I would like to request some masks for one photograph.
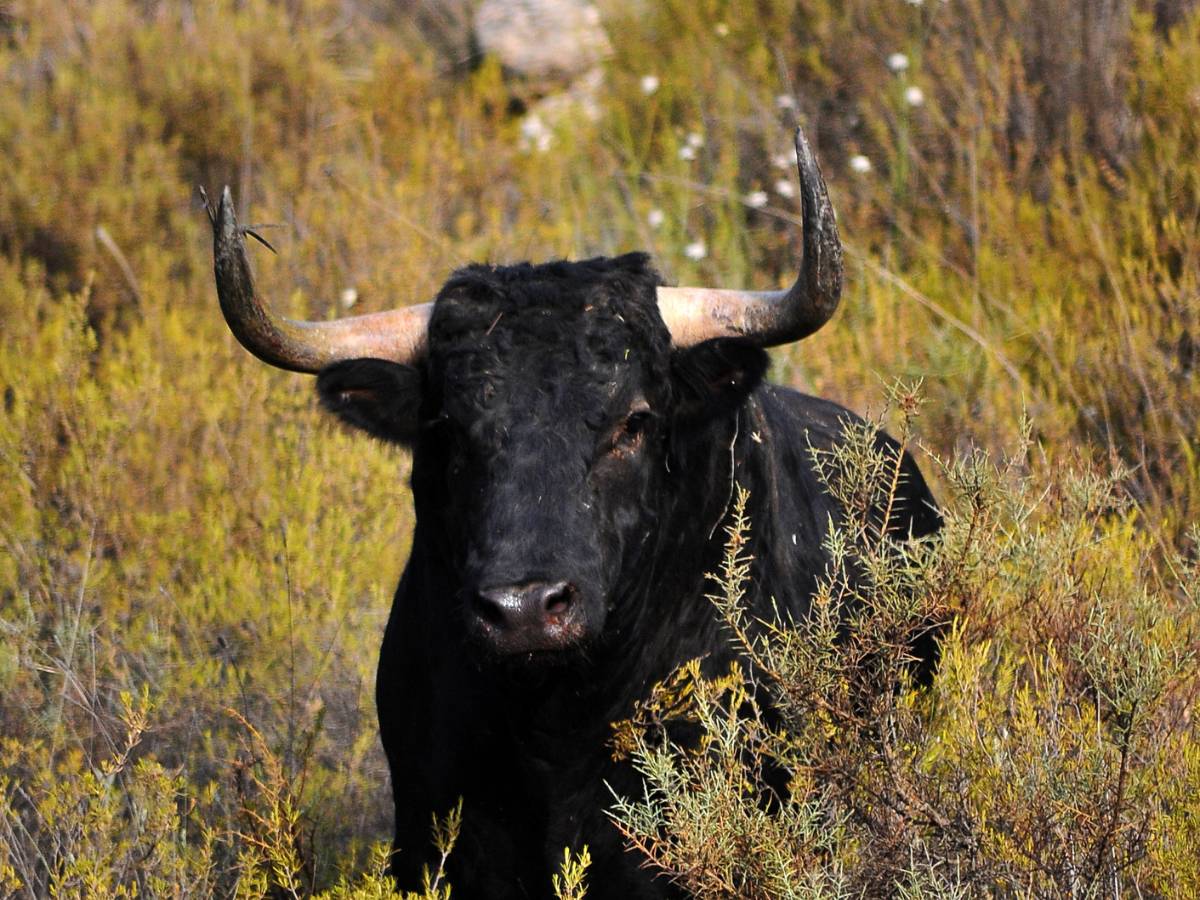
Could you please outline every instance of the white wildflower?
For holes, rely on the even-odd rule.
[[[648,74],[642,77],[640,81],[640,86],[643,94],[650,95],[656,92],[660,86],[660,80],[656,75]]]
[[[925,98],[924,94],[920,87],[913,85],[907,88],[904,93],[904,99],[910,106],[917,107],[923,105]]]
[[[703,135],[697,132],[691,132],[686,137],[686,143],[693,148],[698,148],[703,146],[705,142]]]
[[[690,144],[686,144],[679,149],[678,153],[679,159],[690,161],[696,159],[696,148]]]
[[[706,247],[703,241],[695,241],[688,244],[684,249],[684,253],[687,258],[698,261],[706,257],[707,253]]]
[[[784,179],[780,179],[774,184],[774,189],[776,193],[785,198],[793,198],[796,194],[796,189],[794,185],[790,180]]]
[[[872,164],[869,158],[862,154],[858,154],[851,157],[849,161],[849,165],[852,171],[859,174],[864,174],[869,173],[872,169]]]
[[[353,287],[349,287],[342,290],[340,294],[340,304],[345,309],[350,309],[358,302],[358,291]]]
[[[542,119],[537,114],[530,114],[523,118],[520,124],[520,129],[522,136],[530,140],[534,139],[547,129]]]
[[[647,223],[651,228],[656,229],[662,226],[665,220],[665,214],[661,209],[653,208],[648,212],[646,217]]]
[[[760,190],[755,190],[744,196],[744,201],[747,206],[757,209],[764,207],[768,202],[768,195],[766,191]]]
[[[788,94],[781,94],[776,97],[775,102],[778,109],[783,110],[791,110],[796,108],[796,102],[794,97]]]
[[[553,143],[553,135],[542,119],[536,114],[531,114],[524,117],[520,124],[521,148],[527,152],[531,149],[535,149],[540,153],[546,152]]]
[[[909,66],[909,59],[904,53],[896,52],[888,56],[887,61],[887,65],[890,70],[895,73],[901,73],[907,70]]]
[[[718,37],[722,37],[723,38],[728,36],[730,32],[729,26],[724,22],[719,22],[714,27],[714,31]]]
[[[794,149],[783,153],[775,154],[771,160],[773,166],[782,169],[790,169],[796,166],[797,160]]]

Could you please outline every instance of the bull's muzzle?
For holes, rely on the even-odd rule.
[[[483,588],[475,593],[468,611],[473,629],[484,642],[497,652],[504,655],[565,650],[575,645],[584,635],[586,628],[577,589],[567,581],[532,581],[526,583]]]

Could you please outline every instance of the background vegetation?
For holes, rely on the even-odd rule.
[[[848,246],[849,282],[840,316],[814,339],[776,353],[773,377],[875,414],[919,448],[949,511],[945,541],[898,560],[851,515],[835,556],[871,572],[868,609],[839,642],[822,617],[797,632],[740,621],[738,561],[753,550],[753,523],[733,523],[716,606],[761,672],[702,683],[685,669],[622,733],[656,791],[617,809],[620,826],[660,866],[703,896],[1195,896],[1200,884],[1200,746],[1196,733],[1196,577],[1200,395],[1200,19],[1183,0],[759,0],[668,0],[606,9],[614,46],[595,116],[568,112],[531,146],[525,110],[534,91],[470,55],[459,28],[468,6],[325,0],[6,0],[0,7],[0,896],[383,894],[378,843],[389,835],[390,803],[370,695],[378,640],[411,529],[404,455],[340,431],[316,412],[310,380],[260,366],[236,345],[216,311],[207,227],[194,187],[233,184],[244,221],[273,223],[278,257],[253,249],[261,287],[284,310],[317,318],[427,299],[457,264],[650,249],[670,280],[764,288],[790,281],[797,223],[789,131],[806,122],[831,186]],[[927,691],[907,684],[897,633],[936,609],[956,614],[941,673]],[[825,463],[830,484],[852,499],[885,489],[891,469],[861,445]],[[699,717],[710,736],[703,754],[662,745],[656,723],[669,714]],[[763,785],[772,766],[787,772],[795,800],[766,817]],[[578,897],[585,857],[567,856],[560,893]],[[849,597],[835,570],[821,599],[830,616]],[[915,401],[895,380],[921,381],[922,415],[914,424]]]

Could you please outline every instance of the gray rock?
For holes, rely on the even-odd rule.
[[[516,75],[533,80],[557,80],[567,82],[592,69],[612,50],[601,24],[600,14],[596,6],[584,0],[483,0],[475,14],[475,36],[481,50],[496,57],[507,70]]]

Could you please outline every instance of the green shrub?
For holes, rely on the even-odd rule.
[[[404,454],[344,433],[319,417],[306,380],[263,368],[239,349],[215,310],[207,229],[193,189],[233,184],[242,220],[270,225],[279,257],[254,250],[260,287],[283,311],[320,318],[423,300],[461,263],[650,250],[669,279],[762,288],[791,281],[798,220],[785,151],[797,117],[813,135],[848,237],[849,283],[839,319],[809,342],[776,352],[775,379],[865,409],[878,405],[880,381],[923,378],[922,438],[953,514],[943,541],[914,555],[853,559],[877,568],[876,611],[856,645],[829,641],[829,619],[755,638],[754,652],[809,673],[833,710],[809,716],[816,693],[780,698],[801,810],[767,818],[745,802],[726,809],[743,833],[793,848],[794,860],[753,883],[955,894],[987,883],[997,893],[1111,890],[1114,882],[1181,897],[1196,887],[1198,753],[1191,726],[1194,545],[1187,537],[1200,509],[1196,360],[1200,115],[1200,19],[1183,2],[1082,4],[1062,0],[673,2],[607,9],[615,40],[596,119],[567,113],[547,154],[523,149],[507,83],[495,64],[462,65],[459,38],[424,4],[417,20],[368,0],[180,3],[157,0],[12,0],[0,14],[0,561],[1,893],[216,893],[384,889],[376,845],[389,837],[391,808],[370,693],[378,641],[411,527]],[[958,616],[932,691],[877,690],[901,677],[905,627],[939,609]],[[696,689],[735,742],[746,739],[755,697],[778,686],[743,669],[722,686]],[[568,860],[560,893],[577,896],[584,859]],[[856,477],[851,457],[827,461],[831,482]],[[851,781],[833,779],[837,761],[862,763]],[[1036,428],[996,467],[1028,416]],[[854,666],[874,646],[867,685]],[[854,556],[852,522],[836,551]],[[908,69],[889,71],[890,54],[905,53]],[[831,582],[822,609],[844,601]],[[708,763],[665,755],[676,768]]]
[[[944,532],[900,554],[867,515],[872,501],[890,496],[899,460],[874,450],[868,425],[820,463],[831,490],[852,504],[827,543],[833,559],[806,621],[750,621],[740,604],[754,543],[741,492],[728,525],[725,561],[711,598],[747,663],[711,682],[700,678],[698,662],[686,666],[618,731],[650,785],[645,799],[618,798],[614,814],[618,827],[659,867],[701,897],[948,896],[1187,896],[1200,881],[1198,757],[1191,715],[1198,687],[1196,566],[1179,555],[1157,566],[1155,540],[1134,526],[1120,471],[1106,476],[1080,464],[1048,482],[1024,472],[1021,462],[994,463],[982,454],[944,466],[948,497]],[[940,671],[929,688],[913,686],[905,638],[950,611],[955,623],[943,642]],[[682,717],[699,724],[703,737],[695,748],[663,743],[661,722]],[[867,573],[864,584],[844,577],[851,570]]]

